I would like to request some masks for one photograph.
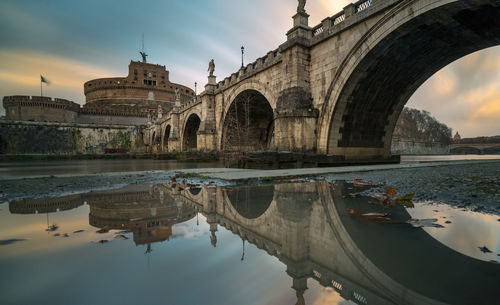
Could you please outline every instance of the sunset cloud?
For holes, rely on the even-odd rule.
[[[40,81],[40,74],[44,75],[51,83],[47,89],[53,97],[71,98],[78,102],[83,103],[84,99],[83,90],[83,85],[86,81],[97,78],[114,76],[118,73],[85,63],[46,54],[20,51],[14,52],[0,50],[0,91],[5,95],[39,95]],[[26,89],[21,92],[14,92],[11,88],[17,88],[22,87]],[[70,97],[59,94],[63,92],[66,94],[69,92],[73,92]]]

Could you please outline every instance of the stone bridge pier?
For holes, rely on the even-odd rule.
[[[390,152],[393,132],[400,113],[414,92],[432,75],[450,63],[473,52],[500,44],[500,2],[495,0],[362,0],[350,4],[337,14],[326,18],[318,25],[310,28],[306,11],[300,9],[293,17],[293,26],[286,34],[286,42],[227,77],[218,80],[211,74],[203,92],[192,101],[181,105],[180,101],[173,111],[152,123],[145,136],[145,143],[158,152],[192,151],[244,152],[252,151],[294,152],[298,154],[325,156],[326,160],[376,162],[389,162],[393,159]]]

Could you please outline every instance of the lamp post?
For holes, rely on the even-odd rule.
[[[197,82],[195,82],[195,97],[197,94]]]
[[[242,59],[241,68],[244,68],[244,46],[241,47]]]

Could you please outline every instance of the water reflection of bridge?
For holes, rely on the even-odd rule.
[[[498,288],[499,265],[477,260],[454,251],[434,239],[423,230],[400,226],[364,223],[342,214],[345,209],[352,207],[367,211],[372,208],[361,199],[346,199],[344,187],[339,186],[333,189],[326,183],[312,184],[299,183],[259,187],[222,188],[204,188],[195,195],[188,190],[171,192],[173,197],[192,207],[206,216],[215,237],[218,225],[222,226],[271,255],[275,256],[287,266],[287,274],[294,280],[292,285],[300,299],[307,287],[307,279],[312,278],[324,286],[332,287],[346,299],[363,304],[493,304],[500,295]],[[405,221],[411,217],[402,207],[391,209],[394,218]]]
[[[121,190],[79,195],[79,201],[72,197],[60,198],[58,202],[67,202],[70,198],[78,203],[86,201],[90,207],[89,223],[94,226],[115,229],[129,228],[134,234],[135,244],[146,244],[166,240],[171,236],[172,225],[191,219],[198,212],[206,216],[212,236],[211,243],[216,246],[218,225],[223,227],[283,262],[287,268],[287,273],[292,279],[292,286],[300,300],[307,287],[307,279],[313,279],[324,286],[332,287],[346,299],[363,304],[493,304],[500,296],[498,288],[499,265],[477,260],[454,251],[434,239],[424,231],[400,225],[387,225],[366,223],[342,214],[347,207],[365,211],[376,208],[368,205],[362,200],[346,196],[345,186],[332,187],[326,183],[301,183],[235,188],[205,186],[197,189],[181,188],[172,185],[134,186]],[[11,211],[18,210],[27,212],[32,205],[29,201],[11,203]],[[400,220],[407,220],[410,216],[402,207],[391,209],[393,217]]]

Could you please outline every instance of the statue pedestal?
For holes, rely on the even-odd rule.
[[[308,27],[308,19],[309,15],[305,12],[298,12],[297,14],[293,16],[293,27],[302,26]]]
[[[293,16],[293,28],[288,31],[287,34],[287,40],[300,39],[310,39],[312,36],[312,30],[313,29],[308,26],[308,19],[309,15],[305,12],[298,12],[297,14]]]
[[[215,76],[211,75],[213,76],[208,76],[208,83],[206,84],[211,85],[216,85],[216,76]]]

